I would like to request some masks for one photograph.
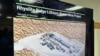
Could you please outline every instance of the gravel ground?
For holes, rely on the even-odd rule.
[[[51,21],[37,20],[32,19],[28,19],[18,18],[14,18],[14,42],[18,41],[20,39],[30,35],[33,35],[45,32],[54,31],[55,31],[70,39],[75,39],[79,41],[84,44],[85,44],[85,31],[86,33],[85,28],[86,30],[85,25],[86,27],[85,23],[76,23],[78,22],[75,23],[71,22],[67,21],[69,22],[65,22]],[[32,54],[32,52],[28,50],[24,49],[25,50],[22,50],[18,52],[14,52],[14,56],[40,56],[35,53]],[[86,56],[84,54],[84,50],[81,56]]]

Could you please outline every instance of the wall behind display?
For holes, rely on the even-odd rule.
[[[95,50],[95,56],[100,56],[100,52],[99,54],[100,50],[100,29],[95,29],[95,47],[94,45],[95,49],[94,52]]]

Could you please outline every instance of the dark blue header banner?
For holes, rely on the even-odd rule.
[[[83,8],[84,7],[78,6],[77,6],[67,3],[56,0],[52,0],[48,1],[49,0],[45,1],[47,0],[41,0],[37,1],[39,0],[34,1],[36,0],[33,1],[29,0],[31,1],[23,0],[17,0],[15,5],[14,6],[14,11],[15,15],[13,16],[18,17],[27,17],[36,18],[40,18],[55,19],[67,20],[66,19],[70,20],[68,19],[73,20],[81,20],[79,19],[84,20],[85,18],[85,13],[82,13],[76,11]]]

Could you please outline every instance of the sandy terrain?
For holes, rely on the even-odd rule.
[[[85,44],[85,31],[86,33],[85,28],[85,23],[77,23],[79,22],[74,23],[67,21],[69,22],[64,22],[50,21],[39,20],[29,19],[18,18],[14,18],[14,42],[18,41],[20,39],[30,35],[34,35],[40,33],[52,31],[55,31],[70,39],[75,39],[79,41],[84,44]],[[26,50],[22,50],[18,52],[16,52],[15,51],[14,56],[32,56],[32,55],[31,51],[24,49]],[[85,56],[83,53],[81,56]],[[35,56],[38,56],[36,53]],[[34,56],[34,53],[33,54]]]

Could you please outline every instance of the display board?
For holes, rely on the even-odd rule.
[[[92,9],[82,7],[67,3],[57,0],[16,0],[16,4],[14,4],[14,17],[13,21],[14,27],[13,26],[14,40],[14,56],[86,56],[90,55],[90,49],[88,49],[91,45],[92,40],[90,42],[90,37],[90,33],[91,35],[93,30],[92,26],[94,26],[91,24],[93,20],[92,19]],[[76,10],[75,7],[78,7]],[[89,42],[87,42],[88,40]],[[91,30],[91,33],[90,32]]]

